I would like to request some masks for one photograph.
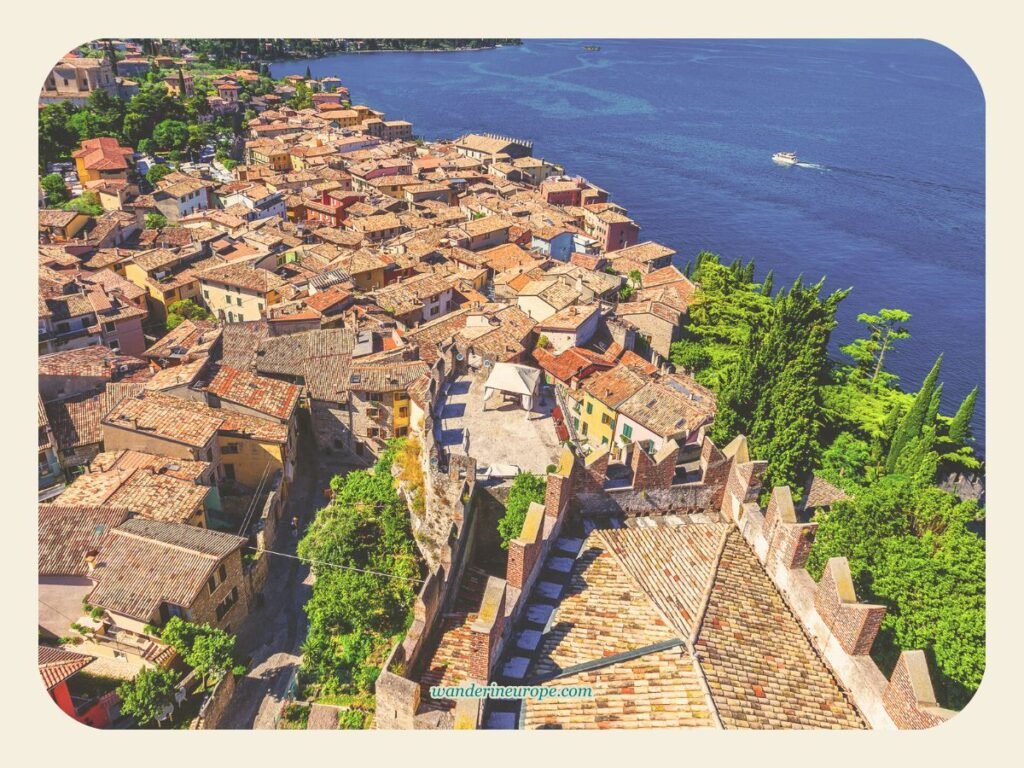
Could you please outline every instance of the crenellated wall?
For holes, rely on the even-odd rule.
[[[626,488],[605,488],[609,453],[601,448],[582,459],[564,447],[556,471],[548,475],[544,504],[531,504],[519,536],[510,542],[506,578],[489,577],[476,621],[471,626],[469,669],[474,680],[488,682],[554,542],[570,515],[705,514],[734,524],[747,542],[817,650],[871,728],[926,728],[941,723],[955,713],[938,707],[922,651],[903,652],[890,680],[886,678],[869,655],[885,614],[885,606],[863,604],[857,599],[846,558],[830,559],[819,584],[804,568],[818,525],[798,522],[789,487],[775,487],[765,510],[758,505],[767,463],[750,459],[746,440],[742,435],[721,450],[705,437],[701,449],[699,482],[672,486],[679,446],[671,442],[652,458],[636,446],[632,452],[633,486]],[[413,728],[420,701],[420,686],[407,675],[448,601],[455,594],[467,556],[458,542],[467,540],[463,524],[454,545],[448,548],[441,567],[429,576],[417,599],[413,624],[404,640],[394,649],[377,683],[377,728]],[[480,702],[460,700],[452,721],[459,730],[479,727]]]
[[[871,727],[884,729],[926,728],[941,723],[956,713],[937,707],[924,655],[921,651],[905,651],[888,681],[869,654],[886,612],[886,607],[858,602],[846,557],[829,559],[820,581],[816,583],[804,567],[817,527],[814,523],[798,523],[789,487],[775,487],[765,511],[757,503],[765,463],[749,461],[745,438],[739,437],[722,452],[730,457],[729,473],[720,507],[720,515],[736,524],[824,661],[849,694],[851,699]]]

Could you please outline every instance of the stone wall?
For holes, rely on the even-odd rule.
[[[234,675],[229,671],[218,682],[207,696],[200,708],[198,716],[191,722],[190,729],[197,730],[218,728],[228,709],[236,687]]]
[[[737,526],[816,649],[870,727],[883,729],[924,728],[939,724],[955,713],[937,707],[923,651],[904,652],[890,680],[886,679],[869,654],[886,612],[885,606],[863,604],[857,600],[847,558],[831,558],[817,584],[804,567],[817,526],[813,523],[797,523],[789,487],[774,487],[767,509],[762,510],[756,500],[762,484],[763,462],[750,462],[744,438],[739,438],[721,453],[729,458],[729,472],[719,514]]]

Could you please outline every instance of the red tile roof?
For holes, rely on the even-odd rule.
[[[115,170],[127,170],[128,166],[125,158],[130,158],[134,151],[131,147],[121,147],[116,139],[108,137],[100,137],[83,141],[80,149],[72,153],[72,157],[76,159],[82,159],[84,167],[88,170],[100,171]]]
[[[227,366],[222,366],[208,386],[209,391],[222,399],[284,421],[289,421],[295,411],[301,390],[298,386]]]
[[[38,665],[40,674],[48,691],[52,689],[69,678],[94,661],[94,657],[65,650],[61,648],[38,646]]]

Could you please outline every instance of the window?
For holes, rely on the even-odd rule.
[[[258,302],[258,308],[261,312],[264,308],[264,306],[263,302]]]
[[[602,414],[601,417],[601,422],[604,426],[611,423],[611,417],[607,414]]]
[[[399,427],[396,431],[396,437],[405,437],[408,433],[408,427]]]
[[[585,437],[588,433],[588,426],[589,426],[587,422],[584,422],[582,426],[582,433]]]
[[[408,417],[409,411],[408,407],[403,406],[399,408],[398,413],[399,417],[403,418]]]
[[[227,314],[228,322],[234,322],[234,313],[230,310]]]
[[[607,436],[603,436],[605,437],[602,437],[601,442],[602,445],[605,445],[609,443]]]
[[[378,403],[382,402],[382,398],[381,394],[377,393],[368,393],[367,398],[368,402],[373,403]]]
[[[632,429],[631,425],[624,424],[622,428],[622,436],[628,440],[632,438]]]
[[[236,476],[235,473],[235,468],[233,464],[223,464],[225,476],[227,480],[234,481]]]
[[[589,402],[586,405],[586,413],[588,414],[592,414],[593,412],[593,403]]]
[[[102,327],[104,332],[113,332],[115,329],[115,322],[105,322]]]
[[[209,293],[209,292],[206,288],[205,290],[204,288],[203,293],[204,298],[208,300],[210,298]]]
[[[579,430],[580,426],[580,422],[579,418],[574,417],[573,421],[574,425],[575,430]]]
[[[222,619],[238,600],[238,591],[237,587],[233,587],[231,591],[217,607],[216,610],[216,614],[217,620]]]

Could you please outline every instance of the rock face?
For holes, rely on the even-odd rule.
[[[939,487],[943,490],[956,495],[964,500],[977,500],[982,506],[985,502],[985,482],[983,476],[969,475],[958,473],[950,473],[940,481]]]

